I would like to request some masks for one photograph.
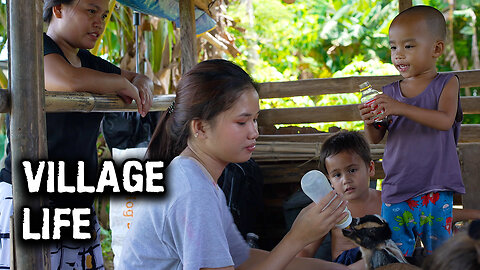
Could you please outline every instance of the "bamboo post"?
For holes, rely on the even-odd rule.
[[[9,17],[8,22],[10,67],[11,115],[10,131],[12,159],[12,175],[14,215],[14,227],[17,228],[11,236],[13,237],[15,262],[12,268],[21,270],[34,269],[50,269],[48,251],[42,244],[28,243],[22,240],[22,222],[23,218],[22,207],[30,207],[33,212],[41,206],[41,197],[28,194],[26,184],[22,177],[20,162],[25,159],[34,160],[47,157],[46,131],[45,114],[43,110],[44,101],[43,96],[43,44],[42,29],[43,25],[42,16],[43,1],[17,0],[9,2]]]
[[[412,7],[412,0],[399,0],[399,13],[409,8],[410,7]]]
[[[186,73],[189,70],[197,63],[196,34],[196,29],[194,7],[194,0],[179,0],[180,27],[181,53],[181,58],[182,74]]]

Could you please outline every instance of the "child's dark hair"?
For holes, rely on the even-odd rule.
[[[190,130],[189,126],[192,120],[197,119],[209,121],[213,120],[219,114],[231,108],[239,97],[246,91],[250,89],[257,91],[257,86],[249,75],[240,67],[226,60],[217,59],[204,61],[194,66],[191,70],[184,74],[179,82],[176,92],[176,96],[174,104],[171,108],[163,113],[155,130],[147,150],[147,158],[153,160],[159,160],[164,161],[167,166],[175,156],[179,155],[187,146],[187,141],[190,135]]]
[[[421,15],[424,19],[427,24],[435,37],[440,40],[446,40],[446,22],[444,17],[442,13],[438,10],[433,7],[424,5],[417,5],[409,8],[403,11],[396,16],[392,22],[392,26],[399,17],[413,15]]]
[[[69,5],[76,0],[44,0],[43,17],[43,21],[47,23],[50,23],[52,16],[53,15],[52,8],[58,5],[65,4],[65,5]]]
[[[368,143],[365,139],[360,133],[353,131],[341,131],[329,137],[323,144],[321,148],[320,155],[321,168],[324,173],[328,174],[327,170],[325,166],[325,160],[329,157],[337,154],[344,151],[348,151],[353,152],[359,155],[368,167],[371,161],[371,157],[370,148]]]

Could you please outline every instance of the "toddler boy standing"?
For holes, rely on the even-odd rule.
[[[459,162],[456,149],[462,118],[462,113],[459,101],[459,85],[458,78],[451,74],[439,74],[436,69],[436,61],[443,52],[445,46],[446,26],[445,20],[441,12],[429,6],[414,6],[402,12],[392,21],[389,31],[392,62],[404,79],[383,87],[384,94],[378,96],[371,106],[359,105],[360,112],[365,124],[366,134],[372,143],[380,143],[388,129],[388,135],[383,161],[385,176],[382,189],[382,216],[388,221],[393,233],[392,239],[397,243],[405,256],[411,256],[414,250],[416,235],[421,238],[427,252],[430,253],[452,235],[452,214],[453,192],[464,193],[465,189],[462,181]],[[376,129],[373,125],[373,116],[384,110],[384,117],[391,116],[391,120],[386,128]]]

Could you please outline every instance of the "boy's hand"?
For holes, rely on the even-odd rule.
[[[363,103],[358,105],[358,110],[359,108],[360,114],[362,119],[366,125],[372,125],[374,122],[373,118],[374,114],[375,116],[373,108]]]
[[[368,139],[370,143],[378,144],[383,138],[385,134],[386,127],[381,127],[375,126],[375,119],[378,113],[383,108],[377,107],[375,111],[376,101],[369,105],[363,104],[358,104],[358,108],[360,112],[361,117],[364,122],[364,128]],[[380,115],[379,120],[380,120],[388,116],[385,112],[382,117]],[[375,97],[380,97],[380,94]]]
[[[153,99],[153,82],[146,76],[142,74],[138,74],[133,78],[132,83],[138,90],[139,95],[141,104],[142,104],[142,109],[141,113],[139,110],[139,112],[143,117],[147,114],[150,109],[152,105]]]
[[[379,113],[383,111],[384,113],[382,119],[390,115],[402,115],[403,113],[403,109],[405,104],[401,102],[396,100],[385,94],[379,94],[381,95],[377,95],[375,101],[374,100],[372,104],[372,108],[377,108],[372,112],[375,114]]]

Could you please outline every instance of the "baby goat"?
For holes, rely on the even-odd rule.
[[[401,251],[391,239],[391,231],[386,221],[378,215],[367,215],[361,218],[354,218],[350,226],[342,230],[344,236],[350,239],[358,245],[359,245],[362,253],[362,257],[366,264],[366,269],[371,270],[390,264],[399,263],[408,264]],[[408,269],[419,269],[412,265],[408,265]]]

